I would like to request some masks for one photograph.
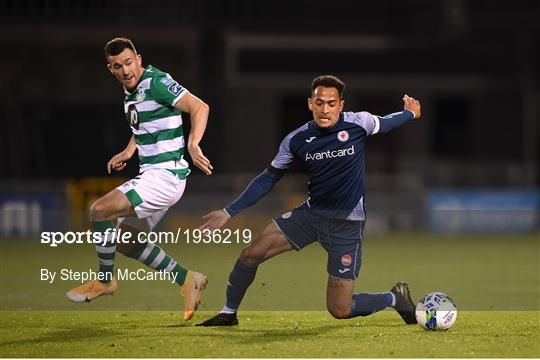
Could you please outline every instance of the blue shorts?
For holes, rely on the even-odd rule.
[[[362,243],[362,238],[365,221],[354,221],[329,218],[317,215],[310,211],[306,204],[302,204],[291,212],[284,214],[280,217],[274,219],[275,223],[291,244],[293,248],[297,251],[314,242],[319,242],[328,254],[327,269],[328,274],[334,277],[342,279],[352,280],[357,278],[361,265]]]

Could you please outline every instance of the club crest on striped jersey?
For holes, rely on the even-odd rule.
[[[347,131],[343,130],[344,131],[340,131],[337,135],[338,140],[341,140],[339,141],[344,142],[348,140],[349,139],[349,135]]]
[[[138,89],[136,97],[137,102],[138,101],[142,101],[144,100],[146,95],[145,90],[141,88],[142,89]]]
[[[134,104],[130,104],[132,105],[129,105],[128,110],[126,116],[129,123],[132,127],[138,130],[139,129],[139,125],[138,112],[136,107]]]

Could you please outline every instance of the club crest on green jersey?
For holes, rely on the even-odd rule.
[[[129,123],[132,127],[138,130],[139,129],[139,125],[138,112],[136,107],[134,104],[130,104],[132,105],[129,105],[128,110],[126,116]]]
[[[145,98],[146,94],[144,89],[138,89],[136,97],[137,102],[138,101],[143,101]]]

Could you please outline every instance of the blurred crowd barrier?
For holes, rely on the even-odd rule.
[[[435,233],[507,233],[538,232],[540,220],[540,191],[536,189],[426,189],[421,186],[397,187],[388,186],[393,182],[414,184],[414,180],[403,177],[391,182],[387,176],[374,174],[367,186],[365,201],[368,217],[366,232],[379,234],[395,231],[427,231]],[[3,238],[32,237],[44,231],[83,231],[90,228],[88,209],[96,199],[123,183],[127,179],[117,178],[85,178],[77,180],[51,181],[23,180],[2,184],[0,192],[0,234]],[[231,202],[239,194],[250,179],[249,175],[222,176],[212,181],[205,177],[193,176],[188,182],[187,190],[181,200],[171,208],[156,230],[195,229],[203,223],[202,216],[212,210],[222,208]],[[252,207],[235,217],[228,225],[231,229],[244,228],[260,231],[275,217],[287,212],[305,200],[305,177],[290,175],[269,194]]]

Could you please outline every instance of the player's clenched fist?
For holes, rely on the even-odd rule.
[[[404,103],[404,109],[407,110],[411,111],[415,114],[414,118],[420,118],[421,114],[421,106],[419,101],[407,95],[404,95],[403,99]]]
[[[109,161],[107,165],[107,169],[109,174],[111,173],[112,169],[119,171],[123,170],[127,164],[126,161],[130,159],[131,156],[125,152],[124,151],[112,157],[110,161]]]

